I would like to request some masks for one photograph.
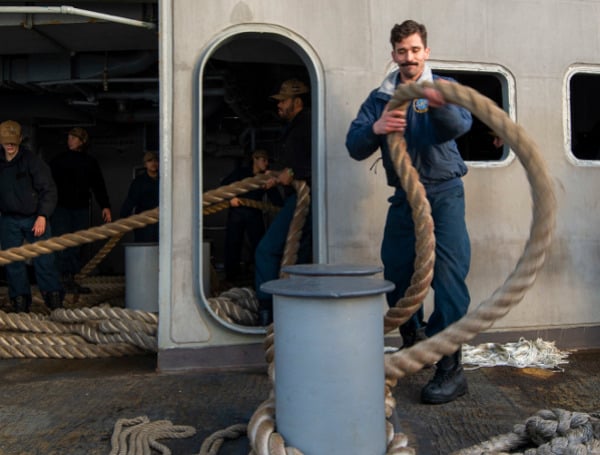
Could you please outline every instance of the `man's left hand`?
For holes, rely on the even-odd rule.
[[[110,223],[112,220],[111,210],[108,208],[104,208],[102,211],[102,216],[105,223]]]
[[[47,223],[47,221],[45,217],[40,215],[36,219],[32,228],[32,232],[34,233],[34,237],[38,237],[42,236],[45,232]]]
[[[445,105],[446,101],[442,93],[438,89],[430,87],[425,87],[423,90],[424,97],[428,100],[430,107],[437,108]],[[451,83],[445,80],[441,79],[438,81],[441,83]]]

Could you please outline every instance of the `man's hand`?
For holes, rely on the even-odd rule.
[[[111,210],[108,208],[104,208],[102,211],[102,216],[105,223],[110,223],[112,220]]]
[[[388,110],[389,102],[386,106],[379,119],[374,123],[372,128],[374,133],[378,135],[385,135],[394,132],[403,133],[406,127],[406,111],[396,109],[394,110]]]
[[[435,88],[429,87],[425,87],[423,90],[425,98],[428,100],[430,107],[437,108],[442,106],[446,104],[446,102],[441,92]],[[438,82],[442,84],[450,84],[451,82],[444,79],[438,79]]]
[[[291,168],[287,168],[280,172],[279,177],[279,183],[286,186],[291,184],[292,183],[294,174],[292,169]]]
[[[32,232],[34,233],[34,237],[39,237],[44,234],[47,225],[47,221],[45,217],[40,215],[36,219],[32,228]]]
[[[230,200],[230,206],[233,207],[239,207],[242,205],[243,205],[240,199],[236,197],[235,197]]]

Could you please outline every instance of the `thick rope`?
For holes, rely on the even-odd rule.
[[[97,265],[101,263],[104,259],[114,248],[119,242],[124,235],[124,233],[121,233],[108,240],[105,244],[95,255],[80,271],[74,278],[78,281],[85,278],[95,269]]]
[[[214,433],[204,440],[198,455],[216,455],[221,447],[225,440],[231,440],[236,439],[246,434],[247,426],[246,424],[237,424]]]
[[[246,207],[255,208],[267,212],[277,213],[282,208],[267,202],[244,198],[238,198],[241,202],[242,206]],[[229,200],[225,200],[225,201],[214,204],[203,208],[203,215],[207,215],[216,213],[222,210],[230,208],[230,204]]]
[[[121,235],[138,228],[158,222],[159,211],[158,207],[150,210],[110,223],[75,232],[25,245],[0,251],[0,265],[5,265],[17,261],[21,261],[68,248],[109,238]]]
[[[512,432],[497,436],[472,447],[453,452],[453,455],[499,455],[510,453],[526,455],[579,454],[583,455],[600,453],[600,413],[588,414],[567,411],[562,409],[553,409],[551,410],[540,410],[533,416],[527,419],[524,424],[515,425]]]
[[[151,313],[133,313],[116,308],[82,308],[79,312],[75,307],[66,314],[63,309],[55,311],[52,316],[67,324],[62,324],[31,314],[16,314],[0,312],[0,330],[11,330],[32,331],[28,342],[10,347],[8,340],[17,341],[0,332],[0,357],[9,358],[17,357],[76,358],[131,355],[146,351],[157,352],[156,332],[157,316]],[[122,297],[124,284],[115,287],[113,281],[105,283],[98,280],[85,278],[114,247],[126,232],[158,222],[159,207],[151,210],[100,226],[7,250],[0,251],[0,266],[11,262],[24,260],[70,247],[103,239],[111,238],[106,244],[78,275],[77,279],[95,282],[92,294],[66,296],[64,305],[73,306],[93,305]],[[249,178],[204,194],[204,210],[226,197],[230,198],[253,189],[262,188],[267,179],[278,174],[273,173]],[[247,325],[257,325],[257,310],[249,303],[239,309],[240,299],[233,303],[227,303],[225,311],[221,310],[219,315],[231,322],[241,320]],[[55,344],[37,343],[31,340],[40,333],[54,333]],[[40,294],[37,290],[32,296],[33,305],[42,309],[44,314],[48,311]],[[79,338],[71,338],[63,343],[57,340],[62,336],[71,337],[70,333],[79,334]],[[81,347],[73,346],[73,339],[81,341]],[[274,210],[273,206],[265,205],[265,210]],[[254,204],[243,199],[248,206]],[[142,318],[141,322],[130,321]],[[88,319],[93,321],[88,325]]]
[[[403,84],[398,87],[390,107],[399,106],[408,99],[423,97],[423,87],[428,86],[437,88],[444,96],[447,101],[465,107],[492,129],[512,148],[524,167],[532,189],[533,209],[533,216],[529,239],[515,268],[501,287],[475,309],[460,320],[434,336],[411,347],[386,356],[386,375],[398,379],[409,373],[416,372],[426,365],[433,364],[443,356],[457,351],[460,346],[491,326],[494,321],[505,315],[514,306],[521,301],[525,293],[534,283],[537,273],[544,263],[545,256],[550,244],[555,221],[556,204],[551,180],[536,144],[528,137],[523,128],[516,124],[499,108],[490,100],[468,87],[455,83],[423,83],[423,85],[411,84]]]
[[[281,264],[281,270],[283,266],[296,264],[297,256],[302,235],[303,227],[310,208],[310,189],[306,183],[307,182],[294,180],[292,183],[297,195],[297,202],[293,217],[291,222],[289,228]],[[282,272],[280,276],[285,276]]]
[[[429,83],[424,85],[404,84],[399,86],[390,104],[390,109],[403,108],[408,100],[423,97],[423,86],[433,86],[440,90],[448,102],[460,105],[468,109],[500,135],[515,152],[525,167],[532,189],[534,208],[530,239],[527,243],[524,254],[502,288],[496,291],[489,300],[490,304],[482,305],[474,312],[475,316],[468,315],[460,321],[437,335],[410,348],[386,357],[386,393],[385,397],[386,417],[390,416],[396,404],[391,391],[400,377],[419,370],[426,365],[434,363],[444,355],[448,355],[459,349],[461,344],[487,328],[498,318],[506,314],[523,296],[526,290],[533,284],[537,272],[543,263],[546,251],[549,246],[555,218],[555,201],[551,182],[536,146],[526,135],[523,129],[512,122],[504,112],[488,99],[469,88],[456,84]],[[406,151],[406,146],[402,135],[391,135],[389,139],[395,167],[412,208],[415,226],[417,258],[411,284],[406,294],[386,316],[384,323],[385,330],[389,330],[407,320],[420,306],[430,286],[435,258],[435,242],[429,204],[423,187]],[[272,455],[285,454],[286,448],[282,437],[275,432],[274,396],[260,406],[250,420],[248,431],[253,455]],[[390,437],[388,432],[388,454],[397,453],[415,454],[414,450],[406,446],[407,436],[400,434]],[[274,335],[270,326],[264,343],[270,376],[274,382]],[[390,440],[398,442],[399,446],[390,446]]]
[[[7,313],[0,311],[0,335],[0,358],[90,358],[109,357],[140,354],[144,352],[157,352],[156,330],[158,321],[156,314],[110,307],[97,307],[83,309],[57,309],[48,317],[32,313]],[[26,332],[16,334],[7,332]]]
[[[241,194],[254,190],[263,188],[266,182],[271,178],[275,177],[279,174],[275,172],[271,172],[268,174],[259,174],[253,177],[249,177],[229,185],[223,186],[216,189],[205,192],[202,197],[203,208],[226,201]]]
[[[150,224],[159,223],[159,207],[152,209],[113,222],[68,234],[5,250],[0,250],[0,265],[5,265],[12,262],[21,261],[68,248],[109,238],[117,237],[138,228],[142,228]],[[249,177],[233,184],[221,187],[217,189],[205,192],[203,196],[203,208],[206,208],[252,190],[262,188],[269,178],[278,176],[275,171],[268,174],[260,174],[254,177]]]
[[[229,323],[247,326],[256,326],[259,318],[258,311],[258,301],[254,292],[243,288],[239,291],[229,290],[216,297],[209,298],[208,303],[213,312],[220,318]],[[289,227],[281,263],[281,270],[284,266],[296,263],[303,229],[310,207],[310,189],[304,181],[294,181],[292,183],[297,195],[296,207]],[[230,185],[224,193],[228,195],[238,191],[247,190],[246,182],[238,187],[234,184]],[[215,207],[222,203],[218,203],[209,207]],[[280,276],[285,276],[282,272]]]
[[[435,247],[434,224],[429,203],[424,186],[420,181],[419,176],[406,150],[406,143],[403,135],[396,133],[388,135],[391,157],[402,186],[406,193],[408,201],[412,210],[412,217],[414,224],[416,242],[415,251],[414,272],[409,286],[405,293],[394,306],[390,308],[384,318],[384,334],[396,328],[406,321],[419,309],[427,294],[433,278],[433,271],[435,260]],[[406,110],[409,105],[406,101],[397,109]]]
[[[151,454],[153,450],[159,452],[164,455],[170,455],[171,451],[168,447],[158,442],[159,439],[180,439],[193,436],[196,432],[195,428],[189,426],[173,425],[169,420],[162,420],[151,422],[146,415],[130,419],[120,419],[116,422],[111,439],[111,451],[109,455],[146,455]]]

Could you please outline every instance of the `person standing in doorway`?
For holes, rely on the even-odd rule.
[[[145,171],[134,178],[130,185],[127,196],[121,208],[120,215],[123,218],[130,216],[132,212],[136,214],[159,207],[159,162],[157,153],[153,151],[147,151],[143,156],[143,160]],[[157,223],[134,230],[134,236],[135,242],[142,243],[154,243],[159,241],[159,227]]]
[[[0,240],[3,250],[21,246],[25,240],[30,243],[48,239],[52,234],[48,221],[56,206],[57,192],[50,170],[43,160],[21,144],[22,136],[20,124],[11,120],[0,123],[0,143],[2,147],[0,155]],[[64,294],[56,267],[54,254],[45,254],[33,258],[33,265],[38,286],[47,306],[52,310],[62,307]],[[22,260],[5,265],[9,291],[9,296],[15,312],[29,312],[32,300],[29,280],[25,264]]]
[[[427,63],[431,51],[427,46],[427,31],[425,26],[412,20],[407,20],[391,29],[392,58],[399,67],[387,76],[380,87],[372,91],[361,107],[347,134],[346,145],[351,157],[358,160],[364,160],[380,148],[388,184],[395,188],[388,211],[381,251],[385,279],[395,282],[395,290],[387,295],[388,305],[393,306],[408,288],[414,270],[415,236],[411,208],[393,165],[387,140],[388,133],[404,133],[407,150],[426,190],[434,222],[436,242],[434,273],[432,285],[435,292],[433,313],[425,326],[422,309],[400,328],[404,346],[408,347],[418,341],[420,331],[424,329],[425,335],[431,337],[464,316],[469,308],[470,296],[465,282],[470,266],[470,243],[465,220],[465,204],[462,177],[468,172],[454,140],[470,130],[472,123],[471,114],[466,109],[445,102],[441,93],[434,88],[424,88],[425,98],[412,101],[406,111],[388,110],[387,106],[398,84],[416,83],[424,81],[443,81],[444,79],[432,73]],[[451,401],[467,392],[467,384],[461,364],[461,349],[437,362],[435,375],[420,392],[423,403],[443,403]]]
[[[249,252],[253,261],[256,248],[265,232],[265,222],[263,210],[253,207],[245,206],[242,199],[248,199],[262,202],[266,193],[271,203],[278,206],[282,205],[281,197],[277,188],[273,187],[269,190],[259,189],[250,191],[230,200],[226,226],[225,249],[225,260],[224,264],[226,281],[233,283],[240,278],[240,266],[244,237],[248,238]],[[257,149],[252,154],[252,165],[238,167],[221,181],[221,185],[226,185],[264,173],[269,169],[269,158],[267,152],[262,149]]]
[[[260,305],[260,325],[269,325],[272,321],[272,296],[260,290],[260,286],[267,281],[278,278],[288,232],[296,206],[297,196],[291,185],[294,179],[306,181],[311,186],[312,169],[311,124],[311,116],[309,107],[309,87],[298,79],[291,79],[283,82],[278,93],[270,96],[277,101],[278,115],[286,124],[279,142],[278,158],[273,168],[280,171],[278,179],[270,179],[266,184],[267,189],[277,185],[282,185],[285,196],[284,205],[271,224],[257,247],[255,257],[255,287]],[[310,261],[312,243],[311,216],[309,211],[303,229],[298,255],[298,264]]]
[[[112,218],[109,200],[103,176],[97,160],[86,152],[89,141],[89,135],[85,129],[77,127],[70,130],[67,137],[67,150],[61,153],[50,162],[52,173],[58,192],[58,200],[57,207],[51,219],[52,228],[55,236],[78,231],[88,229],[90,224],[90,200],[92,192],[102,211],[102,218],[105,223],[111,222]],[[59,271],[66,291],[72,293],[89,293],[91,289],[79,285],[73,278],[81,269],[80,247],[71,247],[57,253]]]

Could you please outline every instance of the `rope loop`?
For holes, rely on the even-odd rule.
[[[407,374],[416,372],[426,365],[435,363],[443,356],[456,352],[460,346],[491,326],[498,319],[507,314],[509,310],[521,301],[525,293],[533,284],[537,274],[543,264],[550,245],[555,223],[556,205],[552,182],[541,154],[536,144],[528,137],[523,128],[513,122],[494,102],[470,88],[456,83],[425,82],[421,84],[400,84],[397,89],[390,104],[390,108],[399,107],[409,99],[423,97],[423,88],[434,87],[440,91],[447,102],[462,106],[469,110],[494,131],[511,147],[524,167],[531,187],[533,204],[533,214],[529,240],[527,241],[522,255],[504,283],[475,309],[440,333],[411,347],[386,356],[386,375],[398,379]],[[396,161],[405,162],[406,148],[401,143],[404,139],[395,134],[390,140],[397,154]],[[402,306],[403,317],[419,308]],[[419,187],[414,181],[415,173],[411,172],[408,178],[415,189]],[[414,207],[411,202],[413,213],[420,210]],[[430,240],[425,240],[424,244],[430,247]],[[420,237],[420,231],[415,232]]]

